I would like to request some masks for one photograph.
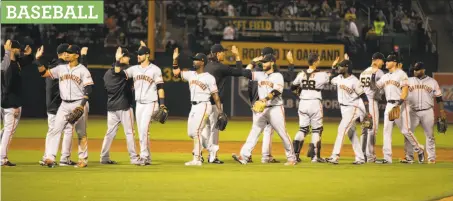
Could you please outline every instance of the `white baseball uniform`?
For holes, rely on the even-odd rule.
[[[212,145],[208,148],[208,143],[210,132],[210,124],[209,117],[212,112],[212,106],[210,100],[211,95],[218,92],[215,78],[210,74],[206,72],[198,74],[197,72],[193,71],[181,71],[181,78],[188,81],[190,92],[190,98],[192,106],[189,114],[188,123],[188,136],[193,139],[194,143],[194,147],[193,152],[195,161],[201,161],[201,155],[202,147],[206,147],[210,152]]]
[[[46,159],[55,160],[59,145],[61,133],[65,128],[68,123],[65,117],[67,114],[72,113],[73,110],[80,105],[84,97],[84,87],[90,85],[94,84],[90,73],[86,67],[81,64],[71,68],[68,63],[63,65],[60,65],[49,70],[51,79],[59,79],[59,87],[62,103],[58,109],[55,120],[54,127],[49,134],[49,145],[46,149]],[[88,149],[86,127],[86,123],[88,116],[89,108],[89,104],[87,103],[84,108],[84,114],[75,124],[75,130],[78,135],[78,153],[79,161],[88,162]],[[70,144],[69,147],[63,149],[71,149]]]
[[[375,149],[376,140],[376,136],[379,125],[379,103],[378,105],[379,100],[376,99],[375,95],[380,92],[375,92],[370,86],[372,74],[372,66],[363,71],[360,75],[360,81],[362,85],[364,91],[367,96],[369,103],[369,112],[372,117],[373,121],[373,129],[368,129],[364,128],[362,132],[361,141],[361,145],[364,138],[363,135],[367,135],[366,149],[366,153],[367,159],[375,160],[376,156]],[[384,74],[383,71],[379,69],[376,73],[375,78],[377,82]]]
[[[269,122],[278,134],[282,140],[288,161],[294,161],[296,160],[291,140],[286,130],[285,115],[285,110],[283,106],[283,100],[281,95],[280,95],[266,102],[266,107],[263,112],[259,113],[253,112],[253,123],[252,128],[245,143],[240,151],[240,155],[247,161],[251,155],[253,150],[257,143],[259,136],[267,124]],[[257,81],[258,83],[258,90],[259,100],[263,99],[274,90],[276,90],[283,94],[284,84],[283,76],[279,73],[266,74],[265,72],[252,72],[252,80]]]
[[[392,73],[388,73],[382,76],[380,80],[375,83],[377,87],[384,90],[387,103],[384,114],[384,123],[383,144],[383,148],[384,158],[388,163],[392,163],[392,131],[394,123],[400,128],[401,132],[414,148],[414,151],[418,153],[419,152],[423,151],[423,146],[419,144],[416,138],[410,129],[411,121],[409,114],[409,106],[406,101],[400,106],[401,110],[400,118],[396,119],[394,122],[389,120],[389,113],[393,107],[397,106],[399,100],[402,92],[402,87],[408,86],[408,78],[406,73],[399,69]]]
[[[126,75],[126,79],[132,78],[134,82],[135,97],[136,103],[136,117],[139,137],[140,147],[140,158],[148,162],[151,162],[150,150],[149,145],[150,141],[149,136],[149,125],[152,120],[151,117],[157,112],[159,107],[158,100],[157,84],[163,83],[162,73],[160,68],[154,64],[150,64],[144,68],[139,65],[135,65],[125,70],[124,71]]]
[[[300,86],[302,89],[299,97],[300,101],[298,110],[299,118],[299,130],[295,137],[295,141],[301,141],[301,147],[305,137],[309,132],[309,126],[311,126],[313,135],[311,139],[315,149],[315,155],[312,160],[316,160],[318,151],[318,142],[320,142],[323,128],[323,113],[322,96],[321,91],[330,81],[330,74],[326,72],[322,72],[315,70],[308,69],[307,72],[310,76],[307,80],[307,74],[303,71],[299,73],[295,79],[292,84],[295,86]]]
[[[428,160],[435,161],[436,157],[435,150],[435,138],[433,133],[434,123],[435,122],[433,106],[434,106],[434,97],[442,97],[442,92],[436,80],[428,76],[421,78],[413,77],[409,78],[409,94],[407,100],[410,107],[410,115],[411,123],[410,128],[413,133],[415,132],[415,129],[420,123],[424,131],[426,138],[426,149],[428,156]],[[413,148],[411,144],[405,139],[405,147],[406,157],[413,160]]]
[[[366,113],[365,107],[362,101],[359,96],[365,93],[359,80],[353,74],[346,78],[345,79],[343,75],[339,75],[331,80],[331,84],[337,86],[337,95],[341,110],[342,119],[339,125],[338,130],[337,136],[331,157],[337,160],[340,156],[340,153],[343,143],[344,136],[347,134],[351,142],[353,150],[355,154],[355,160],[364,162],[365,158],[360,145],[358,136],[357,136],[355,127],[357,118],[363,119]]]

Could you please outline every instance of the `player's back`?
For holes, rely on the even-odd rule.
[[[367,69],[360,74],[360,81],[362,85],[363,89],[365,93],[369,99],[372,98],[374,99],[375,92],[372,88],[371,90],[371,78],[373,73],[372,70],[373,70],[372,67],[368,67]],[[384,73],[380,68],[376,73],[376,77],[375,78],[377,82],[384,74]]]
[[[307,73],[311,75],[307,81],[307,74],[303,71],[299,73],[293,83],[293,84],[298,85],[302,88],[302,90],[300,94],[300,99],[303,100],[312,100],[317,99],[322,100],[322,97],[321,90],[325,88],[325,87],[329,82],[329,74],[326,72],[321,72],[317,70],[313,71],[315,72],[308,70],[307,71]]]

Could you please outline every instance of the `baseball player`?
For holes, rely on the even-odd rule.
[[[279,163],[279,161],[274,158],[271,154],[272,138],[274,130],[270,124],[268,123],[263,131],[262,152],[262,156],[261,163]],[[294,67],[292,53],[293,52],[289,51],[286,56],[289,62],[288,71],[286,72],[280,72],[277,67],[273,71],[281,73],[284,78],[284,82],[293,82],[295,75],[297,75],[294,71]],[[257,71],[262,71],[262,64],[258,61],[267,55],[274,55],[274,50],[270,47],[263,48],[261,56],[254,58],[250,64],[245,68]],[[249,80],[248,89],[250,101],[252,106],[259,98],[258,93],[258,83],[253,80]],[[252,162],[252,157],[251,155],[248,162]]]
[[[298,94],[300,99],[299,107],[298,111],[299,115],[299,130],[295,136],[294,145],[297,161],[301,161],[299,156],[304,142],[304,138],[308,135],[310,129],[310,125],[312,129],[312,142],[309,146],[309,150],[313,150],[313,152],[307,155],[310,156],[313,163],[320,162],[322,163],[326,161],[320,157],[321,143],[321,137],[323,129],[323,110],[321,90],[330,82],[330,74],[327,72],[320,72],[317,68],[320,62],[319,54],[315,53],[310,53],[308,57],[309,69],[299,73],[293,82],[291,88],[292,91],[298,91],[300,88],[300,94]]]
[[[53,79],[50,77],[45,78],[46,86],[46,101],[48,121],[48,131],[46,137],[45,143],[45,147],[49,147],[49,135],[54,127],[55,120],[57,111],[62,101],[60,96],[59,87],[59,80]],[[63,137],[61,154],[59,166],[73,166],[77,164],[77,163],[71,160],[70,156],[72,149],[72,143],[73,127],[71,124],[67,124],[63,131]],[[57,47],[57,59],[54,59],[47,65],[50,69],[63,64],[67,64],[66,60],[66,51],[70,45],[65,43],[61,44]],[[81,51],[80,63],[87,67],[87,58],[86,60],[87,49],[85,46]],[[43,166],[46,164],[44,162],[46,154],[45,151],[42,159],[38,163]]]
[[[284,87],[284,81],[283,76],[279,73],[274,73],[275,61],[275,57],[272,55],[265,55],[261,61],[263,68],[263,72],[253,72],[249,70],[244,70],[244,77],[258,81],[258,92],[260,100],[256,101],[253,107],[253,125],[246,142],[242,148],[239,155],[234,154],[232,155],[233,159],[242,164],[247,164],[253,150],[258,140],[260,134],[267,124],[268,121],[276,131],[282,140],[284,146],[287,159],[288,160],[284,165],[295,165],[297,162],[291,140],[287,132],[285,122],[285,117],[282,96],[281,97]]]
[[[88,166],[88,148],[86,126],[86,121],[88,117],[89,106],[88,101],[94,84],[89,70],[77,61],[80,55],[80,48],[75,45],[70,45],[66,51],[67,53],[66,58],[67,64],[62,64],[50,69],[46,69],[43,61],[41,57],[44,51],[44,47],[39,48],[36,54],[38,70],[42,77],[55,79],[59,79],[59,85],[60,95],[62,102],[58,110],[55,118],[54,127],[48,135],[48,145],[45,152],[46,154],[44,163],[49,167],[53,167],[56,165],[55,160],[59,145],[61,133],[69,123],[73,124],[78,135],[78,156],[79,160],[75,167],[83,168]],[[72,115],[81,114],[75,119],[70,120]]]
[[[409,113],[411,122],[410,128],[413,134],[415,132],[415,128],[420,124],[424,130],[426,138],[426,147],[428,163],[433,165],[436,161],[435,144],[435,140],[433,132],[434,122],[434,113],[433,109],[434,103],[434,97],[439,105],[440,115],[441,119],[446,119],[446,115],[442,98],[442,92],[436,80],[426,75],[425,74],[425,67],[423,62],[417,62],[412,69],[414,77],[409,78],[409,94],[407,98],[407,101],[411,109]],[[407,139],[405,139],[405,149],[406,157],[399,162],[403,163],[414,163],[413,148]]]
[[[29,65],[31,61],[29,56],[32,52],[31,48],[27,45],[24,51],[21,51],[21,46],[19,42],[14,40],[7,40],[4,45],[5,53],[1,66],[1,73],[2,77],[1,82],[1,112],[3,123],[3,127],[0,134],[1,138],[0,152],[1,162],[1,166],[16,166],[16,164],[10,162],[7,155],[8,153],[8,149],[19,122],[22,109],[22,86],[21,67]]]
[[[383,75],[379,81],[376,81],[376,74],[378,69],[373,69],[373,72],[370,85],[372,89],[382,89],[384,90],[387,103],[384,115],[383,151],[384,155],[384,159],[382,160],[376,161],[376,163],[383,164],[392,163],[392,131],[394,123],[400,128],[401,132],[414,148],[414,151],[418,153],[419,160],[420,164],[424,162],[424,149],[423,145],[419,144],[416,138],[409,128],[411,124],[409,116],[409,106],[406,100],[408,93],[408,78],[406,73],[400,69],[396,68],[399,62],[397,55],[391,54],[386,58],[386,69],[388,69],[389,73]],[[395,120],[391,122],[390,118],[394,118]]]
[[[160,68],[150,62],[150,49],[142,42],[137,54],[138,54],[138,61],[139,65],[135,65],[123,70],[120,66],[115,66],[115,73],[118,73],[126,79],[132,78],[134,82],[135,97],[136,105],[136,115],[140,146],[140,161],[138,165],[146,166],[151,164],[151,157],[149,145],[150,141],[149,136],[149,125],[152,120],[152,118],[159,110],[163,110],[167,111],[167,107],[165,105],[165,94],[163,86],[162,72]]]
[[[366,117],[370,118],[368,103],[368,99],[362,87],[362,83],[355,76],[351,74],[353,66],[351,61],[345,59],[336,66],[339,59],[338,58],[334,63],[334,68],[338,68],[339,75],[335,77],[331,80],[331,84],[337,86],[338,99],[341,109],[342,120],[341,121],[338,128],[338,132],[332,154],[326,161],[330,163],[337,164],[340,156],[340,152],[343,142],[344,136],[347,135],[350,139],[355,156],[355,160],[352,164],[360,165],[365,163],[365,158],[360,145],[359,140],[356,134],[355,123],[357,119],[363,119]]]
[[[374,68],[376,72],[376,80],[378,80],[385,74],[381,69],[384,63],[385,58],[382,53],[377,52],[372,55],[372,62],[371,66],[366,69],[360,75],[360,81],[367,97],[369,104],[368,104],[373,123],[372,129],[365,128],[367,127],[362,128],[361,142],[362,146],[362,151],[364,152],[365,156],[367,162],[374,163],[376,159],[375,148],[376,140],[376,136],[379,124],[379,110],[378,103],[382,94],[378,91],[376,92],[370,88],[371,79],[373,72]]]
[[[193,160],[185,163],[186,166],[202,166],[201,155],[203,144],[207,144],[208,136],[211,130],[207,127],[210,123],[209,118],[212,112],[212,109],[210,101],[210,97],[212,96],[216,104],[217,109],[221,116],[223,112],[218,93],[218,90],[214,76],[204,71],[204,68],[207,63],[208,59],[206,55],[199,53],[192,57],[194,66],[197,71],[180,71],[177,61],[179,55],[177,47],[173,55],[174,61],[173,66],[173,74],[182,78],[183,79],[188,81],[191,95],[191,103],[192,105],[188,120],[188,136],[193,139],[194,143],[193,156]],[[203,131],[205,134],[201,135]]]
[[[122,70],[126,70],[128,68],[130,57],[129,51],[125,48],[118,47],[116,54],[116,64],[115,62],[114,67],[107,70],[104,76],[104,86],[107,92],[108,97],[107,106],[107,123],[108,125],[106,134],[103,141],[100,158],[100,164],[117,164],[117,162],[110,159],[110,153],[109,153],[111,145],[117,133],[119,124],[121,123],[126,137],[127,148],[129,155],[131,164],[139,165],[139,155],[136,153],[134,135],[134,115],[132,106],[133,102],[132,85],[132,80],[126,80],[121,76],[114,72],[116,67],[118,67]]]

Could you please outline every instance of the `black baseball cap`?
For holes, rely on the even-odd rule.
[[[150,54],[150,49],[147,47],[143,46],[139,48],[140,49],[136,52],[139,56],[140,55]]]
[[[318,59],[319,61],[319,57],[318,53],[314,52],[310,52],[308,56],[308,63],[313,63],[317,61]]]
[[[61,54],[67,51],[67,50],[69,46],[69,44],[65,43],[61,44],[57,47],[57,54]]]
[[[389,62],[399,62],[400,61],[399,57],[395,54],[391,54],[387,56],[386,61]]]
[[[19,48],[20,49],[21,48],[21,44],[16,40],[12,40],[11,43],[11,48]]]
[[[69,45],[67,49],[66,50],[67,53],[72,54],[80,54],[80,47],[79,47],[76,45]]]
[[[342,61],[338,64],[341,68],[342,67],[353,68],[352,61],[348,60],[344,60]]]
[[[372,60],[380,59],[384,61],[385,61],[385,57],[382,53],[378,52],[374,53],[372,56]]]
[[[271,54],[267,54],[269,55],[266,55],[263,57],[264,58],[259,61],[262,63],[266,63],[267,62],[274,61],[275,63],[275,57]]]
[[[262,50],[262,55],[273,54],[274,54],[274,50],[270,47],[264,47]]]
[[[195,56],[191,57],[193,60],[202,61],[206,64],[208,59],[206,55],[202,53],[197,53]]]
[[[419,62],[415,63],[415,64],[413,68],[413,70],[417,71],[420,70],[425,69],[424,64],[423,62]]]
[[[223,46],[219,44],[214,44],[211,48],[211,53],[215,53],[227,51],[227,49],[223,48]]]

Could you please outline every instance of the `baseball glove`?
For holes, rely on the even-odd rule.
[[[445,134],[447,130],[447,126],[446,119],[444,119],[440,117],[438,117],[437,122],[437,129],[438,133],[442,133]]]
[[[366,115],[363,120],[361,126],[363,127],[361,128],[372,129],[373,127],[373,120],[371,115],[370,114],[366,114]]]
[[[168,110],[166,106],[161,104],[159,109],[152,117],[153,120],[156,121],[161,122],[159,123],[164,124],[166,121],[168,117]]]
[[[226,126],[227,126],[228,120],[227,115],[224,113],[220,113],[217,120],[216,127],[217,129],[221,131],[225,130]]]
[[[400,111],[400,106],[394,106],[391,110],[388,115],[389,115],[389,120],[392,121],[396,120],[396,119],[400,118],[401,110]]]
[[[261,100],[257,100],[254,104],[252,108],[252,111],[259,113],[263,112],[266,105],[266,103],[265,102]]]
[[[66,120],[71,124],[75,124],[78,120],[84,113],[84,107],[82,106],[78,106],[80,107],[77,107],[70,113],[66,115]]]

